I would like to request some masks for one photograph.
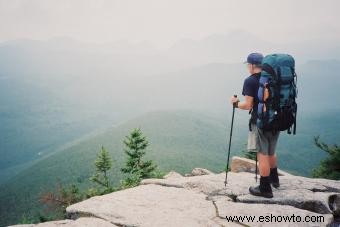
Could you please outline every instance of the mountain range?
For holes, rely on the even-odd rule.
[[[0,43],[0,156],[0,207],[2,224],[17,223],[22,214],[30,210],[35,215],[41,208],[37,201],[38,193],[52,188],[59,177],[66,184],[77,182],[83,190],[89,186],[88,177],[92,174],[95,155],[101,145],[105,145],[116,161],[111,180],[117,185],[121,177],[119,169],[123,163],[122,140],[132,128],[140,126],[152,143],[148,156],[157,162],[163,171],[175,170],[184,173],[197,166],[219,171],[225,167],[225,152],[231,117],[230,95],[241,93],[243,80],[248,76],[243,60],[248,53],[256,50],[266,53],[281,51],[290,52],[296,59],[298,79],[298,129],[296,137],[282,133],[279,144],[280,167],[295,174],[309,176],[312,171],[326,155],[313,145],[313,137],[319,135],[323,141],[333,144],[339,141],[340,108],[337,104],[337,90],[340,85],[339,73],[340,69],[339,43],[315,41],[301,44],[274,44],[259,39],[251,34],[241,31],[228,34],[215,34],[200,40],[182,39],[167,49],[159,50],[148,43],[131,43],[124,41],[107,44],[94,44],[84,43],[64,37],[44,41],[30,40],[19,40]],[[246,147],[248,112],[237,110],[232,148],[234,154],[240,154]]]

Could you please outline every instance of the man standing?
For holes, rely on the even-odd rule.
[[[263,57],[263,55],[259,53],[252,53],[248,55],[246,63],[249,71],[251,75],[244,80],[242,95],[246,98],[242,102],[237,98],[231,96],[231,104],[240,109],[251,111],[251,116],[249,121],[248,150],[253,152],[257,152],[257,158],[259,162],[260,183],[261,184],[255,187],[251,186],[249,190],[252,195],[265,197],[268,198],[273,198],[271,183],[275,188],[279,188],[279,180],[277,170],[277,162],[275,152],[276,146],[280,131],[275,132],[269,131],[264,131],[256,127],[258,103],[258,96],[259,82],[261,71],[261,64]]]

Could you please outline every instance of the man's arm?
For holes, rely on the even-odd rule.
[[[244,110],[248,110],[252,109],[254,101],[254,97],[246,95],[245,96],[245,100],[241,102],[240,103],[239,99],[234,97],[233,95],[231,99],[231,104],[236,103],[234,102],[238,102],[238,103],[237,107]]]

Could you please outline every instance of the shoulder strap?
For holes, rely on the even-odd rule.
[[[257,80],[259,80],[261,76],[261,73],[256,73],[255,76]]]
[[[251,116],[249,120],[249,125],[248,123],[249,131],[252,131],[251,124],[255,122],[253,122],[255,119],[255,114],[257,115],[257,113],[255,113],[254,112],[253,108],[249,110],[249,113]],[[260,80],[261,74],[262,73],[258,73],[254,74],[254,75],[258,81]],[[258,104],[257,102],[256,105]]]

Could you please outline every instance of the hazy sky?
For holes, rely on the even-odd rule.
[[[275,42],[291,42],[317,39],[330,40],[340,40],[340,1],[336,0],[256,0],[91,0],[0,0],[0,41],[25,38],[38,39],[48,39],[55,36],[68,36],[79,40],[99,43],[126,39],[134,42],[149,41],[160,47],[165,47],[182,38],[200,39],[215,33],[226,33],[233,30],[244,30],[252,33],[265,40]]]

